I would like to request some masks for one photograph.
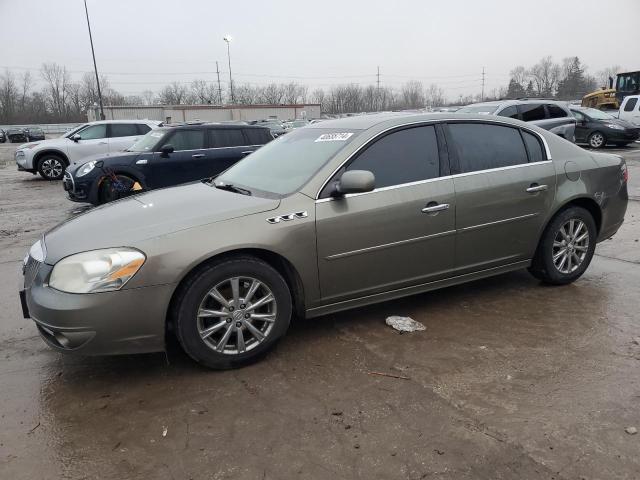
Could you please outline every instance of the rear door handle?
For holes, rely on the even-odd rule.
[[[548,187],[547,185],[540,185],[536,183],[533,183],[526,190],[527,193],[535,193],[543,191],[547,191]]]
[[[205,157],[205,154],[194,154],[193,153],[192,158],[201,158]]]
[[[421,210],[424,213],[436,213],[445,210],[449,209],[450,204],[435,204],[435,202],[431,202]]]

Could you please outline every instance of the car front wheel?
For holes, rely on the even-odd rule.
[[[604,147],[606,143],[606,139],[604,135],[600,132],[593,132],[589,137],[588,142],[590,147],[596,149],[598,149]]]
[[[558,213],[550,222],[543,234],[531,266],[529,270],[535,277],[549,284],[562,285],[570,283],[578,279],[588,267],[594,254],[596,243],[597,231],[595,222],[590,212],[580,207],[570,207]]]
[[[38,162],[37,170],[42,177],[47,180],[60,180],[63,176],[65,171],[66,165],[65,161],[59,155],[44,155]]]
[[[207,265],[187,280],[178,293],[172,317],[179,342],[186,353],[199,363],[210,368],[219,369],[233,368],[250,363],[266,353],[288,329],[292,310],[291,294],[288,285],[281,275],[268,264],[259,259],[251,257],[241,257]]]

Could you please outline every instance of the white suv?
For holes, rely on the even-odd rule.
[[[61,179],[67,166],[73,162],[83,163],[83,159],[94,155],[111,153],[121,151],[129,147],[150,130],[160,126],[161,122],[146,120],[114,120],[86,123],[58,138],[24,144],[19,146],[15,153],[15,159],[19,170],[34,173],[39,173],[44,178],[50,180],[57,180]]]

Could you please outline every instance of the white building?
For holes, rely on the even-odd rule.
[[[105,120],[145,119],[162,121],[168,123],[195,121],[215,122],[230,121],[251,121],[269,119],[290,120],[302,118],[310,119],[319,118],[321,114],[320,104],[298,104],[294,105],[228,105],[224,106],[206,105],[160,105],[138,106],[104,106]],[[87,112],[88,121],[94,121],[99,119],[99,111],[97,107]]]

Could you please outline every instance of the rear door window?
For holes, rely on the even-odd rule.
[[[519,108],[522,116],[522,120],[526,122],[546,119],[545,109],[543,104],[523,104],[519,106]]]
[[[546,160],[546,156],[543,151],[543,148],[541,142],[535,135],[523,130],[522,132],[523,136],[529,155],[529,162],[538,162]]]
[[[447,141],[448,147],[454,149],[457,155],[458,167],[458,173],[465,173],[511,166],[528,163],[528,158],[522,138],[518,129],[504,126],[476,123],[455,123],[448,126],[449,134],[452,145]]]
[[[162,145],[172,145],[175,151],[188,150],[199,150],[205,148],[205,129],[199,129],[197,130],[176,130]]]
[[[209,130],[209,142],[210,148],[218,148],[242,146],[247,144],[241,129],[226,129],[221,128],[217,129],[213,129]]]
[[[435,178],[440,175],[438,147],[434,125],[405,129],[388,134],[370,146],[347,166],[346,170],[369,170],[375,175],[375,187],[379,188]]]
[[[633,111],[637,103],[638,98],[632,98],[628,100],[624,108],[624,111],[629,112]]]
[[[556,105],[552,104],[548,104],[547,107],[549,114],[549,118],[559,118],[566,117],[568,116],[566,112],[563,109]]]
[[[138,135],[138,131],[136,125],[137,124],[125,124],[118,123],[114,124],[110,124],[110,137],[114,138],[119,137],[125,137],[134,136]]]
[[[511,118],[518,119],[518,111],[516,106],[512,105],[507,107],[498,113],[498,116],[506,117]]]
[[[244,131],[249,145],[262,145],[268,143],[272,138],[269,130],[265,129],[252,128],[244,129]]]

